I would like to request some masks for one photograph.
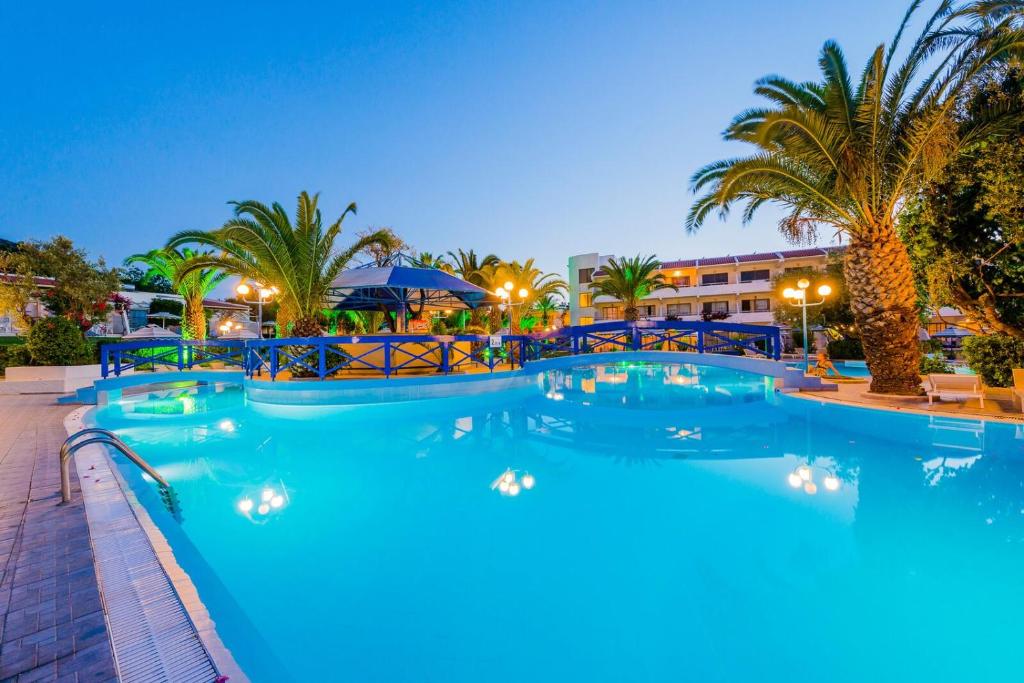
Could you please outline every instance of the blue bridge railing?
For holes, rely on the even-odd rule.
[[[636,323],[611,322],[569,327],[537,335],[365,335],[220,341],[144,340],[107,344],[102,347],[102,377],[117,376],[128,370],[162,367],[181,370],[217,364],[243,369],[248,377],[266,376],[275,381],[282,372],[292,377],[325,378],[365,372],[385,376],[428,372],[447,374],[475,369],[516,368],[531,360],[593,352],[655,350],[752,355],[778,360],[782,351],[779,327],[716,322],[644,321]]]

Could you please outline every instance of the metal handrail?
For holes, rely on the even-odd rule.
[[[70,482],[70,464],[71,456],[82,447],[92,444],[104,444],[114,447],[156,481],[164,492],[171,492],[171,487],[163,477],[115,434],[109,430],[97,428],[87,428],[77,432],[66,439],[60,448],[61,493],[62,503],[69,503],[71,499]],[[98,434],[98,436],[74,443],[78,438],[88,434]]]

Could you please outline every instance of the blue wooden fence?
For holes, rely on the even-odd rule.
[[[425,371],[446,374],[477,368],[492,371],[497,367],[518,367],[529,360],[594,352],[655,350],[756,355],[778,360],[781,352],[781,335],[778,327],[715,322],[645,321],[636,323],[612,322],[564,328],[543,334],[491,337],[484,335],[379,335],[210,341],[144,340],[107,344],[102,347],[102,377],[117,376],[129,369],[162,366],[183,370],[215,363],[242,368],[249,377],[266,375],[273,381],[284,371],[295,377],[327,377],[360,371],[389,376]]]

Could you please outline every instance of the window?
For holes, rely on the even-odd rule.
[[[578,320],[578,325],[583,325],[581,326],[589,325],[593,324],[594,320],[592,316],[581,316]]]
[[[578,270],[578,283],[583,284],[591,283],[593,278],[594,268],[583,268]]]
[[[622,308],[613,306],[606,306],[601,308],[601,319],[606,320],[621,320],[623,316],[622,312]]]
[[[588,308],[592,306],[592,293],[581,293],[579,296],[579,308]]]
[[[641,305],[637,307],[640,316],[652,317],[656,315],[656,305]]]
[[[141,308],[137,309],[134,308],[128,311],[129,324],[133,331],[145,327],[148,321],[148,310]]]
[[[741,312],[766,312],[770,311],[770,299],[745,299],[741,301]]]
[[[692,303],[679,303],[677,304],[667,304],[667,315],[671,316],[692,315]]]
[[[703,303],[703,313],[728,313],[729,311],[728,301],[712,301]]]
[[[671,282],[678,287],[687,287],[691,286],[691,277],[687,275],[688,276],[675,276],[669,279]]]
[[[728,284],[728,273],[710,273],[701,275],[701,285],[709,285]]]
[[[763,269],[759,270],[745,271],[740,273],[740,282],[744,283],[770,280],[770,271],[767,269]]]

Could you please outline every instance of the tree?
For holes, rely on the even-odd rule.
[[[174,293],[174,288],[171,280],[150,269],[144,270],[136,266],[132,265],[130,261],[126,261],[120,271],[121,282],[133,286],[135,291],[159,293]]]
[[[560,304],[552,295],[544,295],[536,300],[533,306],[533,310],[539,314],[541,318],[540,322],[545,327],[549,327],[552,316],[560,309]]]
[[[179,279],[195,271],[214,268],[270,287],[275,285],[280,290],[278,324],[283,329],[292,323],[292,335],[302,337],[321,335],[320,314],[333,280],[356,256],[374,244],[383,244],[388,236],[378,231],[364,236],[338,254],[334,249],[344,218],[356,212],[356,204],[350,204],[335,222],[324,229],[317,193],[311,196],[305,192],[299,193],[294,224],[279,202],[269,206],[254,200],[233,202],[234,216],[226,221],[221,228],[211,231],[182,231],[172,237],[168,246],[174,248],[190,243],[202,244],[219,249],[222,253],[197,254],[186,261],[178,272]]]
[[[46,242],[33,241],[21,243],[18,251],[5,254],[1,269],[13,276],[0,288],[4,291],[0,298],[23,322],[27,322],[26,307],[31,299],[38,298],[53,315],[67,318],[74,321],[84,330],[106,317],[108,299],[118,290],[120,282],[116,270],[108,268],[102,258],[92,262],[84,250],[75,248],[71,240],[61,235]],[[32,277],[46,277],[55,279],[54,287],[37,288]]]
[[[790,269],[775,276],[772,281],[772,291],[780,292],[787,288],[796,289],[798,280],[806,277],[812,284],[811,293],[821,284],[827,284],[832,288],[832,292],[821,306],[808,308],[808,325],[824,327],[831,338],[857,337],[850,301],[849,291],[846,285],[843,260],[841,256],[834,254],[829,257],[824,274],[811,267]],[[802,327],[802,313],[799,307],[779,303],[774,310],[774,318],[777,323],[795,330]]]
[[[498,257],[493,254],[488,254],[481,258],[471,249],[467,252],[460,248],[455,252],[448,251],[448,258],[452,264],[453,272],[466,282],[487,289],[486,277],[488,272],[484,269],[495,267],[499,262]],[[479,306],[471,311],[469,326],[472,330],[482,328],[482,318],[483,308]]]
[[[508,314],[510,331],[515,332],[520,331],[520,321],[524,312],[530,309],[538,299],[565,292],[568,288],[568,284],[554,273],[545,273],[536,267],[532,258],[521,263],[515,260],[484,267],[480,272],[486,284],[484,288],[491,292],[496,292],[500,288],[508,292],[508,303],[505,307]],[[496,311],[494,315],[496,321],[502,318]],[[504,286],[511,282],[511,290]],[[520,291],[525,291],[525,296],[520,296]],[[492,330],[496,325],[492,321]]]
[[[871,392],[913,395],[920,392],[917,301],[909,255],[896,230],[896,215],[905,201],[939,173],[945,163],[979,140],[1011,124],[1004,112],[992,108],[971,127],[954,126],[956,104],[972,81],[1008,55],[1020,50],[1024,42],[1016,23],[1022,2],[973,2],[963,5],[943,0],[901,62],[895,61],[905,29],[922,2],[913,1],[889,47],[878,45],[854,87],[839,45],[827,41],[820,55],[821,82],[797,83],[775,75],[759,80],[755,92],[768,100],[768,106],[747,110],[734,119],[725,133],[726,139],[748,143],[757,149],[752,156],[719,161],[702,168],[693,177],[693,190],[706,192],[693,205],[685,223],[688,230],[696,231],[713,211],[725,216],[736,203],[745,203],[743,218],[748,223],[760,206],[773,201],[789,211],[779,224],[783,234],[796,241],[813,239],[820,228],[830,228],[849,239],[845,268],[855,320],[863,342],[872,377]]]
[[[909,248],[911,261],[923,302],[934,309],[950,305],[965,313],[984,330],[1024,339],[1024,122],[1008,134],[987,136],[962,154],[914,199],[900,217],[899,230]],[[996,77],[980,81],[958,117],[961,127],[971,127],[994,106],[1021,114],[1024,110],[1024,71],[1017,64],[1000,70]]]
[[[391,264],[392,260],[397,254],[410,251],[411,246],[390,227],[364,230],[356,235],[361,240],[368,240],[365,245],[360,251],[371,259],[376,266],[381,267]]]
[[[211,252],[198,252],[187,247],[179,250],[171,246],[128,257],[126,263],[142,262],[148,266],[148,271],[143,275],[142,282],[151,281],[157,277],[174,283],[175,292],[183,297],[184,303],[184,312],[182,325],[183,339],[206,340],[207,332],[206,316],[203,301],[229,274],[217,268],[203,268],[186,271],[183,266],[195,257],[209,256]]]
[[[440,270],[450,274],[454,272],[452,265],[441,255],[436,256],[429,252],[420,252],[417,257],[417,261],[425,268]]]
[[[603,277],[594,280],[591,286],[592,296],[607,296],[622,301],[624,308],[623,316],[625,321],[630,322],[639,320],[638,302],[657,289],[666,289],[677,290],[676,285],[665,280],[663,274],[659,271],[661,264],[655,256],[651,255],[644,257],[638,255],[634,257],[613,258],[601,269],[604,273]]]

